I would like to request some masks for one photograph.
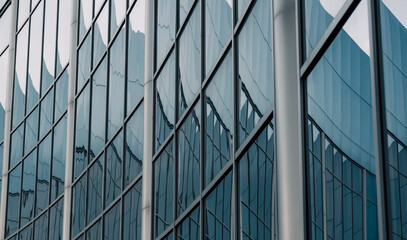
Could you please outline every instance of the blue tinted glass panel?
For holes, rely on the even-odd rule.
[[[105,193],[104,191],[105,199],[105,208],[120,194],[122,186],[122,172],[123,150],[123,135],[121,131],[113,141],[108,147],[106,151],[106,162],[105,185]]]
[[[21,183],[21,176],[22,164],[18,165],[9,175],[8,191],[7,202],[7,213],[5,233],[6,238],[12,234],[18,229],[20,205]]]
[[[29,240],[33,239],[33,226],[31,223],[29,226],[24,229],[19,233],[19,238],[17,239],[22,240]]]
[[[96,66],[104,52],[106,51],[106,49],[108,42],[108,26],[109,12],[108,5],[106,4],[103,9],[99,16],[94,25],[94,36],[93,43],[94,47],[93,54],[93,66]]]
[[[58,28],[57,51],[57,67],[56,76],[58,76],[67,64],[69,60],[69,50],[70,36],[71,14],[72,7],[71,0],[59,0],[58,23]]]
[[[91,161],[101,151],[105,144],[106,114],[106,105],[107,83],[107,59],[106,57],[96,71],[92,78],[92,91],[91,124],[90,141],[90,145],[89,160]]]
[[[34,108],[36,109],[27,117],[25,124],[25,130],[24,149],[24,153],[26,153],[33,148],[33,146],[37,143],[38,137],[38,108]]]
[[[12,133],[11,137],[10,156],[10,160],[9,169],[13,167],[17,162],[21,160],[23,153],[23,144],[24,128],[24,124],[22,124]]]
[[[173,146],[173,142],[170,142],[168,146],[163,151],[158,159],[154,163],[154,174],[155,178],[154,195],[155,202],[154,203],[155,214],[154,218],[155,234],[156,238],[159,235],[174,221],[173,216],[173,203],[174,197],[173,193],[174,187],[174,167]]]
[[[49,230],[49,239],[57,240],[61,240],[62,238],[63,217],[63,215],[64,199],[62,198],[55,204],[51,207],[50,212],[50,216],[49,225],[50,223]]]
[[[93,1],[85,0],[80,0],[79,3],[79,22],[78,26],[79,30],[78,37],[79,42],[81,41],[86,33],[90,28],[92,24],[93,3]]]
[[[247,7],[252,0],[238,0],[237,3],[237,10],[238,18],[241,18],[243,14],[247,8]],[[225,0],[228,2],[233,2],[230,0]]]
[[[89,94],[90,88],[88,84],[87,86],[81,94],[76,101],[76,119],[75,142],[74,165],[74,177],[76,178],[84,169],[87,164],[88,148],[89,121],[89,110],[90,106],[89,99]]]
[[[49,134],[40,144],[38,150],[38,160],[36,186],[36,214],[38,214],[44,210],[48,205],[49,199],[50,177],[51,155],[52,134]]]
[[[126,7],[127,1],[125,0],[111,0],[110,3],[111,8],[110,25],[110,38],[112,38],[117,31],[120,25],[121,24],[126,13]]]
[[[157,62],[157,67],[163,61],[165,56],[169,50],[170,47],[175,38],[175,31],[176,0],[158,0],[157,7],[157,24],[156,28],[157,33],[156,37],[157,45],[157,56],[156,54]]]
[[[231,202],[232,180],[232,175],[230,172],[209,195],[205,201],[205,226],[207,226],[205,229],[205,237],[208,239],[230,239],[231,233]]]
[[[125,70],[125,27],[123,27],[120,32],[112,46],[110,50],[109,75],[109,99],[108,122],[108,139],[110,139],[119,127],[122,125],[124,117],[124,100]]]
[[[48,214],[47,212],[44,214],[35,221],[34,226],[34,239],[43,240],[49,239],[48,238]]]
[[[42,61],[42,74],[41,89],[41,93],[44,94],[54,80],[55,72],[55,64],[56,42],[56,35],[57,11],[58,1],[45,1],[45,8],[44,31],[44,45]]]
[[[183,23],[188,13],[191,9],[192,6],[195,1],[193,0],[180,0],[179,3],[179,20],[180,26]]]
[[[102,154],[97,161],[95,161],[93,165],[89,168],[88,179],[87,202],[88,200],[87,211],[87,222],[90,223],[96,217],[101,213],[102,207],[102,190],[104,163],[104,158]]]
[[[27,223],[33,218],[34,214],[34,201],[35,181],[36,169],[37,151],[35,150],[26,157],[23,163],[23,172],[21,198],[20,221],[20,226],[24,226]]]
[[[134,186],[130,192],[126,194],[124,198],[123,213],[123,239],[126,240],[134,239],[141,240],[142,215],[141,217],[142,203],[142,195],[141,191],[142,185],[141,181]]]
[[[101,221],[99,221],[93,225],[86,233],[87,239],[92,240],[102,239],[101,238],[102,231],[101,227],[102,227]]]
[[[177,199],[178,207],[178,214],[180,214],[187,209],[192,202],[199,196],[200,192],[200,137],[201,123],[200,125],[201,112],[200,101],[198,101],[195,107],[189,114],[178,131],[178,169],[177,173],[178,187],[178,194]]]
[[[103,239],[106,240],[115,240],[120,239],[120,221],[121,217],[120,210],[120,202],[119,202],[111,209],[109,211],[105,216],[104,219],[104,228]]]
[[[40,104],[40,138],[42,138],[48,131],[51,127],[53,123],[53,118],[52,118],[54,103],[54,92],[52,88],[43,99]]]
[[[231,36],[232,30],[232,0],[207,0],[205,4],[205,30],[206,70],[207,75],[212,68],[215,62],[218,59],[219,55],[224,48]]]
[[[71,232],[72,232],[71,236],[75,236],[82,230],[85,225],[85,217],[86,211],[85,213],[86,196],[85,191],[86,193],[86,175],[79,180],[77,182],[73,187],[72,202],[71,228]],[[52,221],[52,216],[51,219]]]
[[[241,81],[239,115],[239,143],[241,144],[253,129],[263,115],[272,104],[274,95],[274,85],[272,67],[272,52],[270,0],[259,0],[256,3],[244,27],[239,35],[238,42],[238,48],[239,52],[238,59],[238,65],[239,71],[238,76]]]
[[[53,157],[52,161],[51,196],[51,202],[64,192],[65,172],[66,147],[66,141],[67,123],[67,119],[66,114],[54,128],[53,145]]]
[[[141,173],[142,169],[143,152],[144,116],[144,105],[142,104],[127,123],[126,126],[126,131],[125,154],[125,164],[124,168],[125,186],[129,184]]]
[[[90,74],[91,68],[91,60],[92,54],[91,56],[92,40],[92,32],[90,32],[86,37],[86,38],[78,51],[78,57],[77,81],[76,88],[78,93],[88,79]]]
[[[198,207],[180,224],[177,230],[178,234],[178,239],[188,239],[199,240],[200,238],[200,208]]]
[[[136,3],[129,16],[128,46],[127,53],[128,62],[127,75],[127,116],[135,106],[143,94],[144,88],[144,81],[145,59],[145,0],[138,0]]]
[[[55,115],[54,117],[56,121],[59,118],[62,113],[64,113],[67,108],[68,100],[68,86],[69,76],[68,67],[63,73],[59,79],[56,84],[55,91]]]
[[[175,55],[173,51],[170,56],[156,81],[156,100],[155,133],[155,145],[156,149],[158,149],[170,133],[174,126],[175,114]]]
[[[352,215],[353,221],[353,239],[363,239],[363,214],[362,197],[359,195],[355,193],[353,193],[353,217]]]
[[[233,80],[232,71],[232,54],[229,52],[214,76],[211,82],[205,91],[206,118],[205,131],[205,172],[205,184],[209,183],[225,165],[230,158],[232,149],[233,123],[233,95],[230,89]]]
[[[178,103],[179,109],[178,113],[180,117],[189,105],[200,88],[201,84],[201,39],[200,4],[197,4],[192,15],[189,19],[187,25],[183,31],[179,41],[180,46],[179,49],[179,96]]]
[[[378,235],[377,216],[377,206],[371,202],[369,201],[367,201],[366,211],[366,215],[367,223],[366,221],[367,227],[367,239],[370,240],[376,240]]]

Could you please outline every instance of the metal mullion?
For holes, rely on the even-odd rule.
[[[327,239],[327,226],[326,228],[327,223],[327,219],[326,215],[327,209],[326,198],[327,200],[326,193],[326,165],[325,146],[325,133],[321,132],[320,138],[321,140],[320,144],[321,150],[321,166],[322,186],[322,208],[323,224],[322,228],[323,232],[323,235],[324,239]]]
[[[173,49],[175,52],[175,42],[176,41],[172,42],[170,47],[169,48],[169,49],[165,55],[162,61],[156,70],[153,75],[153,79],[155,79],[156,80],[159,76],[164,67],[165,67],[168,60],[171,56],[173,52]]]
[[[236,9],[234,12],[235,16],[235,21],[233,21],[234,25],[233,31],[232,34],[235,35],[239,35],[239,34],[246,22],[246,21],[249,17],[255,4],[257,3],[257,0],[251,0],[246,7],[243,13],[240,17],[240,19],[237,18],[237,13],[235,12],[239,10]]]
[[[175,37],[176,41],[177,40],[180,38],[189,22],[189,20],[191,17],[195,9],[195,8],[198,4],[199,0],[194,0],[194,1],[191,6],[191,7],[184,20],[183,23],[180,23],[179,20],[179,6],[176,7],[177,16],[176,17],[176,21],[177,29]]]
[[[200,17],[201,25],[200,23],[201,29],[201,76],[200,99],[200,107],[201,111],[200,124],[200,160],[199,164],[200,168],[200,177],[199,206],[199,239],[204,239],[204,213],[205,215],[204,206],[204,201],[202,193],[204,188],[204,176],[205,172],[204,170],[206,158],[205,157],[205,142],[206,122],[205,115],[206,117],[205,96],[204,98],[203,82],[205,78],[206,72],[206,63],[205,59],[206,55],[206,30],[205,23],[206,25],[205,18],[205,0],[201,0],[199,4],[201,8],[200,11],[201,16]]]
[[[211,181],[205,188],[202,193],[203,198],[206,198],[211,192],[214,189],[218,186],[218,184],[224,180],[224,177],[232,171],[233,163],[233,161],[228,161],[226,164],[219,172]]]
[[[174,151],[172,153],[174,161],[173,166],[174,166],[173,171],[173,220],[172,218],[173,237],[177,238],[177,229],[175,225],[175,222],[177,218],[178,214],[178,172],[179,165],[178,162],[179,155],[178,143],[179,139],[178,132],[176,126],[174,126],[174,140],[173,147]],[[175,124],[180,120],[179,118],[180,106],[179,108],[180,98],[180,75],[179,71],[180,57],[179,55],[180,45],[178,34],[175,34],[175,92]],[[180,30],[179,29],[179,12],[180,0],[176,0],[176,8],[175,21],[176,31]]]
[[[138,111],[141,105],[142,103],[143,105],[144,99],[144,94],[133,107],[128,114],[128,116],[126,116],[124,120],[124,124],[122,125],[126,125],[134,115],[136,111]]]
[[[4,4],[3,7],[0,8],[0,18],[1,18],[11,4],[11,0],[7,0]]]
[[[176,226],[179,226],[184,220],[188,218],[191,213],[195,210],[196,210],[196,208],[200,206],[200,202],[201,202],[199,197],[197,197],[184,211],[180,214],[179,215],[174,222],[175,227]]]
[[[163,151],[164,151],[171,141],[171,140],[175,138],[175,132],[174,128],[169,135],[168,135],[166,139],[155,152],[153,156],[153,162],[155,162],[159,157]]]
[[[175,130],[178,130],[186,120],[189,115],[189,113],[193,112],[195,107],[196,107],[196,103],[199,102],[200,98],[200,95],[201,91],[199,90],[195,95],[192,100],[190,104],[184,111],[182,115],[178,118],[177,122],[174,127]]]
[[[173,237],[174,236],[173,227],[174,227],[174,223],[173,223],[169,225],[161,234],[156,237],[153,237],[154,240],[161,240],[168,236],[171,233],[173,233]]]

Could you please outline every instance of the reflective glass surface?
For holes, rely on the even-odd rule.
[[[11,169],[16,163],[20,161],[23,155],[23,146],[24,128],[24,124],[22,124],[12,133],[11,137],[10,156],[10,160],[9,169]]]
[[[156,37],[157,44],[156,59],[156,65],[161,64],[170,47],[172,43],[175,39],[175,20],[176,20],[175,16],[176,0],[157,0],[157,8],[158,14],[157,12]]]
[[[20,226],[24,226],[26,224],[31,220],[34,215],[34,197],[35,185],[36,167],[37,153],[35,149],[34,151],[27,156],[23,162],[23,170],[22,183],[21,196],[20,219]]]
[[[200,4],[196,4],[193,14],[189,19],[187,25],[183,31],[179,41],[180,45],[179,50],[179,92],[178,107],[179,105],[178,115],[181,116],[189,105],[200,88],[201,82],[201,37]]]
[[[119,127],[122,125],[124,117],[124,106],[125,70],[125,38],[126,34],[124,26],[115,40],[110,50],[109,73],[109,89],[108,130],[108,139],[110,139]]]
[[[155,175],[154,184],[154,218],[155,238],[159,235],[174,221],[173,217],[174,185],[174,165],[173,146],[173,142],[170,142],[166,148],[162,152],[160,157],[154,162],[154,177]]]
[[[110,25],[110,39],[112,39],[112,38],[117,31],[126,13],[126,5],[127,1],[125,0],[111,0],[110,3],[111,8]]]
[[[131,191],[127,193],[124,197],[123,206],[123,234],[122,239],[124,240],[137,239],[141,239],[142,215],[141,217],[142,203],[142,194],[141,190],[142,186],[141,182],[138,182],[132,189]]]
[[[101,221],[98,221],[88,230],[86,234],[86,238],[91,240],[96,239],[94,240],[99,239],[101,238],[102,230]]]
[[[206,55],[206,74],[211,70],[220,53],[230,38],[232,33],[232,0],[207,0],[205,4],[205,45]]]
[[[102,207],[102,194],[104,163],[104,158],[102,154],[94,163],[89,169],[88,181],[87,200],[87,223],[90,223],[96,217],[101,213]]]
[[[155,142],[155,148],[158,149],[170,133],[174,126],[175,112],[175,55],[173,51],[170,56],[156,81],[156,103]]]
[[[187,16],[189,11],[190,11],[192,6],[195,1],[196,0],[180,0],[179,3],[179,24],[181,25],[184,21],[186,17]]]
[[[206,112],[205,133],[205,183],[208,184],[217,174],[223,167],[231,157],[233,132],[233,95],[230,86],[232,86],[233,77],[232,72],[232,55],[230,51],[226,56],[213,78],[211,82],[205,91]]]
[[[180,224],[177,230],[178,234],[178,239],[184,239],[199,240],[200,238],[200,208],[198,207]]]
[[[62,198],[55,204],[51,207],[49,217],[49,225],[50,223],[49,230],[49,239],[60,240],[62,240],[62,235],[63,215],[64,199]]]
[[[40,134],[39,132],[40,138],[44,136],[49,130],[51,127],[53,123],[53,115],[52,117],[54,102],[53,104],[54,96],[54,92],[52,88],[43,99],[40,104]],[[66,90],[65,88],[65,92],[67,92]]]
[[[51,154],[52,134],[49,134],[40,144],[38,150],[38,160],[36,186],[36,214],[41,213],[48,205],[49,200],[50,178]]]
[[[105,200],[105,207],[109,206],[110,203],[120,194],[122,187],[122,173],[123,151],[123,135],[122,130],[115,138],[111,144],[108,147],[106,151],[106,161],[105,184],[105,190],[104,194]]]
[[[76,101],[76,114],[75,141],[74,164],[74,177],[76,178],[84,169],[87,164],[88,148],[89,121],[89,90],[89,86],[88,84]]]
[[[104,228],[103,239],[106,240],[115,240],[120,239],[120,225],[121,213],[120,202],[119,202],[111,209],[109,211],[104,217]]]
[[[73,187],[72,194],[71,227],[71,236],[75,236],[82,230],[85,225],[86,203],[86,175],[79,180],[77,182]]]
[[[24,154],[26,153],[33,148],[33,146],[37,143],[38,135],[38,108],[36,108],[27,118],[25,124],[25,129],[24,148]]]
[[[27,227],[19,233],[19,240],[29,240],[33,239],[32,225],[30,225]]]
[[[241,18],[243,14],[247,8],[247,7],[252,0],[238,0],[237,3],[237,10],[238,18]],[[232,2],[231,0],[227,0],[228,2]]]
[[[252,130],[262,116],[273,103],[274,93],[274,84],[272,66],[272,52],[270,0],[258,0],[252,10],[238,38],[238,51],[239,49],[238,62],[240,87],[239,122],[238,130],[239,134],[239,143],[241,144]]]
[[[41,89],[42,95],[46,91],[53,81],[55,76],[55,63],[56,45],[57,39],[56,41],[57,18],[57,11],[58,1],[46,1],[45,4],[44,32],[44,46],[42,61],[42,76]]]
[[[98,17],[94,25],[93,35],[94,35],[93,43],[94,47],[93,52],[93,66],[97,66],[96,65],[105,51],[108,43],[108,28],[109,10],[108,5],[105,5],[102,11]]]
[[[60,116],[67,109],[68,101],[68,87],[69,75],[68,68],[67,68],[56,83],[55,90],[55,112],[54,119],[57,120]]]
[[[34,226],[34,239],[41,239],[45,240],[48,239],[48,215],[49,214],[45,213],[35,221]]]
[[[189,114],[178,131],[178,169],[177,174],[178,186],[177,207],[179,215],[188,208],[191,203],[200,195],[200,141],[201,123],[200,125],[201,111],[200,103],[199,100],[193,110]]]
[[[64,192],[65,175],[66,143],[66,139],[65,135],[67,131],[67,119],[66,114],[54,128],[53,143],[53,151],[51,184],[51,202]]]
[[[6,76],[2,75],[4,76],[0,76],[0,142],[3,141],[4,137],[5,114],[6,104],[6,97],[8,81]],[[7,72],[8,66],[8,56],[9,58],[8,50],[1,55],[0,56],[0,72]]]
[[[21,177],[22,163],[10,172],[9,177],[7,203],[8,201],[5,233],[5,237],[9,236],[17,230],[19,226],[20,199],[21,189],[21,181],[22,181]]]
[[[9,7],[3,14],[0,19],[0,29],[2,29],[2,34],[3,32],[2,38],[0,38],[0,52],[2,52],[7,46],[9,44],[11,31],[12,26],[11,22],[12,14],[12,8]],[[0,0],[0,10],[2,7],[2,1],[4,2],[5,0]]]
[[[20,29],[23,24],[24,24],[28,17],[30,12],[30,1],[24,0],[19,0],[18,3],[18,13],[19,11],[18,18],[18,29]]]
[[[78,51],[78,58],[77,81],[76,88],[78,93],[88,79],[90,74],[91,68],[91,60],[92,54],[91,56],[92,40],[92,32],[90,32],[86,37],[86,38]]]
[[[58,23],[58,30],[57,53],[57,66],[56,75],[58,76],[63,69],[67,64],[69,60],[69,47],[71,23],[71,0],[59,0]]]
[[[92,24],[93,3],[93,0],[80,0],[79,3],[79,15],[78,19],[79,24],[78,25],[79,31],[78,36],[79,42],[82,40],[85,34],[90,28]]]

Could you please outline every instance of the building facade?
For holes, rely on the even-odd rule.
[[[391,0],[42,0],[0,0],[0,170],[0,239],[315,239],[407,239],[407,2]]]

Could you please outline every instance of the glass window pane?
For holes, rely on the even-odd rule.
[[[72,217],[71,229],[72,233],[71,236],[73,237],[77,235],[83,228],[85,225],[85,217],[86,191],[86,175],[79,180],[77,182],[73,187],[72,194]],[[51,220],[53,220],[52,218],[51,216]]]
[[[37,142],[38,138],[38,108],[36,108],[27,118],[25,124],[25,134],[24,145],[25,143],[24,149],[24,153],[26,153],[34,147]]]
[[[205,146],[206,150],[205,167],[205,184],[208,184],[225,165],[230,158],[232,149],[233,123],[233,95],[230,89],[233,80],[232,71],[232,54],[229,52],[205,91],[206,112],[205,133]]]
[[[101,213],[102,207],[102,186],[103,180],[104,160],[104,156],[102,155],[94,163],[89,169],[89,173],[87,197],[88,204],[87,207],[87,222],[90,223],[96,217]]]
[[[177,230],[178,234],[178,239],[190,239],[199,240],[200,238],[200,208],[198,207],[180,224]]]
[[[44,93],[49,87],[54,80],[55,72],[55,65],[56,43],[56,37],[57,9],[58,1],[46,1],[45,9],[44,32],[44,45],[43,54],[42,75],[41,92]]]
[[[215,0],[207,0],[205,4],[205,21],[206,59],[206,75],[212,70],[214,64],[222,50],[225,46],[231,36],[232,30],[232,0],[223,1]]]
[[[189,12],[192,6],[195,1],[193,0],[180,0],[179,5],[179,20],[180,26],[181,26]]]
[[[122,125],[124,117],[124,103],[125,67],[125,33],[126,27],[124,26],[121,30],[114,43],[110,50],[109,75],[109,99],[108,122],[108,139],[110,139],[121,125]]]
[[[305,55],[308,57],[313,49],[317,44],[324,33],[332,21],[347,0],[326,1],[314,0],[305,0],[304,3],[304,10],[303,10],[305,18],[304,17],[305,23],[305,51],[306,49]]]
[[[48,212],[47,212],[44,214],[35,221],[34,228],[34,239],[37,240],[47,240],[48,238]]]
[[[14,83],[13,106],[13,115],[12,128],[14,129],[23,118],[25,111],[25,100],[26,88],[27,68],[28,46],[28,33],[29,28],[28,24],[18,33],[16,41],[15,72]]]
[[[168,52],[172,43],[175,39],[175,28],[176,0],[158,0],[157,7],[157,27],[156,25],[157,33],[156,38],[157,44],[156,65],[159,66],[163,61],[165,56]]]
[[[125,155],[125,166],[124,170],[125,178],[125,187],[129,184],[140,174],[142,170],[143,158],[143,154],[144,114],[144,105],[142,104],[127,123],[126,126],[126,132]]]
[[[378,235],[377,218],[377,206],[369,201],[367,201],[366,213],[367,225],[367,239],[370,240],[376,240]]]
[[[69,43],[70,39],[71,9],[72,5],[71,0],[59,0],[59,8],[58,31],[58,40],[57,44],[58,48],[57,55],[57,70],[56,74],[58,75],[67,64],[69,60]]]
[[[132,189],[130,192],[128,192],[124,198],[123,213],[124,214],[123,219],[123,240],[137,239],[141,239],[142,223],[142,218],[141,214],[142,208],[142,191],[141,193],[142,184],[140,180]]]
[[[20,205],[21,183],[21,174],[22,164],[18,165],[9,175],[8,191],[7,202],[7,213],[5,233],[5,237],[9,236],[15,232],[18,229]]]
[[[42,41],[43,33],[42,34],[43,23],[43,1],[40,4],[32,14],[31,19],[30,39],[29,54],[29,63],[27,85],[27,112],[31,110],[38,101],[39,96],[40,92],[41,68]]]
[[[173,201],[174,197],[173,193],[174,187],[174,165],[173,146],[173,142],[170,142],[159,158],[154,162],[154,174],[155,178],[154,195],[155,202],[154,203],[155,214],[154,218],[155,234],[155,238],[159,235],[174,221],[173,216]]]
[[[10,37],[11,33],[12,26],[11,22],[12,16],[12,11],[10,6],[3,14],[1,18],[0,19],[0,29],[2,29],[2,38],[0,38],[0,51],[3,51],[9,44]],[[1,0],[3,1],[0,1],[0,5],[5,2],[5,0]]]
[[[178,216],[189,207],[189,205],[200,195],[200,135],[201,123],[200,125],[201,112],[200,101],[198,101],[192,112],[191,111],[183,123],[178,132],[178,172],[177,170],[178,190],[177,202],[178,204]]]
[[[24,24],[28,17],[30,12],[30,1],[24,0],[19,0],[18,3],[18,29],[20,29],[23,24]]]
[[[6,103],[7,87],[9,80],[8,82],[7,76],[3,75],[1,76],[0,77],[0,141],[3,141],[4,137],[5,116]],[[8,70],[8,62],[9,52],[7,49],[0,57],[0,72],[2,72],[6,73]],[[1,28],[3,26],[0,26],[0,30]],[[1,17],[0,20],[1,22]]]
[[[92,40],[92,32],[90,32],[86,37],[86,38],[78,51],[78,57],[77,82],[76,87],[78,92],[80,91],[89,77],[91,69],[91,60],[92,54],[91,56]]]
[[[3,157],[4,149],[4,145],[2,142],[0,145],[0,172],[2,172],[3,168]],[[0,182],[1,184],[1,180],[0,178]],[[0,189],[1,191],[1,186]]]
[[[54,99],[54,92],[52,88],[43,99],[40,104],[40,138],[42,138],[49,130],[52,126],[53,122],[52,113],[53,115]]]
[[[94,240],[101,239],[101,235],[102,231],[101,226],[101,221],[99,221],[93,225],[87,232],[87,239],[92,240]]]
[[[239,71],[238,76],[241,81],[239,115],[239,143],[241,144],[253,129],[263,115],[272,104],[274,96],[274,85],[272,67],[272,53],[270,0],[258,0],[253,8],[238,38],[238,65]]]
[[[88,85],[81,94],[76,101],[76,119],[75,142],[74,165],[74,178],[76,178],[84,169],[87,164],[88,148],[89,121],[89,85]]]
[[[40,213],[48,206],[49,198],[50,176],[51,154],[52,134],[49,134],[40,144],[38,150],[38,166],[36,184],[36,214]]]
[[[138,0],[136,3],[129,16],[128,48],[127,51],[128,64],[127,81],[127,114],[131,113],[132,110],[135,106],[144,92],[144,81],[145,59],[145,0]]]
[[[58,80],[55,87],[55,114],[54,119],[57,120],[60,116],[67,109],[68,101],[68,89],[69,73],[68,68],[67,68]]]
[[[19,233],[19,240],[29,240],[33,239],[33,233],[32,224],[31,224]]]
[[[49,224],[50,224],[49,229],[49,239],[58,240],[62,240],[63,217],[63,215],[64,199],[62,198],[55,204],[51,207]]]
[[[23,144],[24,128],[24,124],[22,124],[12,133],[11,137],[10,156],[10,160],[9,169],[10,169],[19,161],[20,161],[23,155]]]
[[[79,30],[79,41],[80,43],[86,33],[90,28],[92,24],[93,3],[93,1],[85,0],[80,0],[79,3],[79,22],[78,26]]]
[[[66,114],[54,128],[53,143],[52,175],[51,184],[51,202],[64,192],[65,174],[66,145],[66,141],[67,123],[67,119]]]
[[[106,57],[96,71],[92,78],[92,99],[91,124],[90,143],[90,147],[89,160],[91,160],[101,151],[105,144],[106,110],[107,81],[107,59]]]
[[[96,66],[100,59],[103,54],[106,50],[108,42],[108,27],[109,12],[108,5],[105,5],[94,25],[94,36],[93,43],[94,47],[93,58],[93,66]]]
[[[232,178],[232,173],[229,173],[210,194],[205,201],[205,227],[205,237],[208,239],[229,239],[231,231],[231,200]]]
[[[157,150],[165,140],[173,128],[174,127],[175,113],[175,55],[173,51],[171,55],[166,64],[166,65],[162,70],[159,76],[156,80],[156,99],[155,106],[156,104],[155,129],[155,146]]]
[[[123,20],[124,17],[126,13],[126,5],[127,1],[125,0],[112,0],[110,1],[111,5],[111,8],[110,27],[110,38],[111,40],[118,29]]]
[[[105,215],[104,220],[104,230],[103,239],[106,240],[115,240],[120,239],[120,221],[121,217],[120,210],[120,202],[118,202],[113,208],[109,210],[109,212]]]
[[[96,16],[100,9],[103,4],[104,3],[109,1],[101,0],[94,0],[94,4],[95,16]]]
[[[105,185],[105,207],[109,206],[110,203],[120,194],[122,186],[122,172],[123,150],[123,135],[121,131],[113,141],[108,147],[106,151],[106,162]]]

